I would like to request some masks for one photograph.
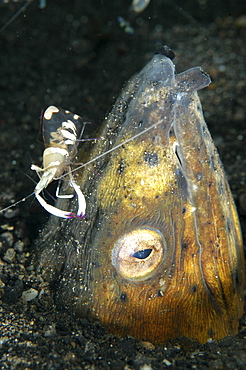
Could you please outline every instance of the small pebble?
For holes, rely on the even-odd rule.
[[[4,255],[3,258],[4,261],[9,263],[13,262],[15,258],[16,252],[14,249],[15,248],[9,248]]]
[[[2,280],[1,278],[0,280],[0,289],[5,287],[5,284]]]
[[[143,370],[152,370],[154,369],[150,366],[152,365],[145,364],[139,367],[141,368],[138,369]]]
[[[154,344],[150,343],[152,342],[145,341],[143,341],[141,342],[143,346],[147,349],[154,350],[155,348]]]
[[[14,244],[14,248],[18,253],[22,253],[24,248],[24,244],[25,245],[23,241],[19,240]]]
[[[13,247],[12,246],[14,242],[14,238],[12,233],[8,231],[4,232],[0,235],[0,240],[3,246],[9,247]]]
[[[146,9],[150,2],[150,0],[133,0],[132,3],[132,10],[137,13],[141,13],[142,11]]]
[[[9,225],[10,224],[5,224],[1,225],[1,227],[3,230],[7,230],[10,231],[14,230],[14,227]]]
[[[163,364],[165,364],[166,366],[170,366],[173,364],[171,362],[166,359],[163,360]]]
[[[56,334],[56,329],[55,325],[50,325],[52,326],[49,326],[48,330],[47,328],[44,334],[44,337],[54,337],[57,333]]]
[[[38,294],[38,291],[32,288],[28,289],[30,290],[25,291],[22,293],[22,297],[28,302],[36,298]]]
[[[9,341],[9,337],[5,336],[5,337],[0,338],[0,346],[4,345],[3,344],[8,342]]]

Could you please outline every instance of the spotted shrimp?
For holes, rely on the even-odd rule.
[[[58,179],[63,175],[68,178],[68,183],[76,192],[78,200],[78,208],[76,216],[80,218],[85,217],[86,203],[85,198],[80,188],[74,181],[71,170],[71,163],[77,153],[78,135],[81,130],[82,126],[81,118],[77,115],[65,110],[60,109],[54,106],[49,106],[44,113],[43,118],[43,136],[45,148],[43,155],[43,168],[32,164],[30,168],[36,172],[40,178],[40,179],[35,188],[34,193],[37,199],[44,209],[55,216],[68,219],[75,217],[74,212],[64,211],[59,209],[47,203],[40,194],[52,181]],[[57,197],[70,198],[74,195],[65,195],[59,196],[57,192]]]
[[[36,172],[40,179],[36,185],[33,193],[17,202],[1,210],[1,213],[24,201],[34,194],[36,198],[45,210],[51,214],[61,218],[70,219],[76,217],[81,218],[85,217],[86,205],[85,197],[80,188],[76,183],[74,179],[71,167],[76,156],[79,141],[95,140],[98,138],[88,139],[81,139],[85,126],[89,122],[83,122],[80,116],[74,114],[67,110],[61,109],[54,106],[49,106],[45,111],[43,115],[43,128],[42,126],[44,144],[43,161],[42,168],[32,163],[31,169]],[[78,202],[78,206],[77,213],[62,210],[47,203],[41,195],[41,194],[48,186],[52,181],[60,179],[67,181],[69,186],[73,188],[77,196]],[[57,187],[56,196],[59,198],[72,198],[75,194],[63,195],[59,195],[59,187]]]

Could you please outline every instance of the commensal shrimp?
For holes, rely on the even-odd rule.
[[[76,217],[83,218],[85,215],[86,203],[85,198],[79,187],[75,182],[73,178],[70,164],[76,155],[77,154],[78,136],[82,129],[82,122],[79,116],[68,111],[60,109],[54,106],[50,106],[45,110],[43,117],[43,134],[45,149],[43,153],[43,166],[42,168],[32,164],[31,169],[37,172],[40,178],[40,179],[35,188],[34,193],[37,199],[46,211],[58,217],[61,217],[67,219],[75,217],[74,212],[64,211],[59,209],[49,204],[42,198],[40,194],[52,181],[60,178],[65,172],[69,185],[74,188],[78,198],[78,208]],[[73,195],[57,195],[58,197],[69,198],[73,197]]]

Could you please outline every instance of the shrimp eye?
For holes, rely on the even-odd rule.
[[[164,259],[166,248],[166,243],[163,235],[157,230],[149,228],[140,228],[127,233],[119,238],[115,243],[112,252],[112,263],[113,265],[121,276],[130,281],[135,281],[139,282],[144,281],[152,277],[157,271],[159,266]]]

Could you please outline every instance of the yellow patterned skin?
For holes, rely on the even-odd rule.
[[[92,159],[126,141],[123,145],[92,162],[93,171],[83,168],[76,179],[86,197],[87,211],[85,219],[66,221],[52,218],[39,241],[42,246],[38,264],[46,278],[55,284],[58,304],[79,316],[87,316],[100,321],[109,332],[162,344],[169,339],[186,336],[204,343],[211,339],[215,340],[238,333],[238,321],[243,312],[244,261],[240,227],[232,196],[219,157],[204,120],[197,91],[210,83],[210,78],[198,67],[176,75],[174,65],[170,58],[157,53],[144,69],[131,79],[123,90],[111,112],[105,121],[100,140],[90,152],[87,159]],[[85,161],[86,154],[81,151],[79,161]]]

